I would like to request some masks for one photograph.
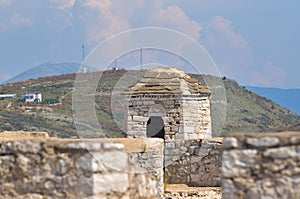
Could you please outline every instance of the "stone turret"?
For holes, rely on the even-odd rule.
[[[175,68],[163,67],[158,67],[146,73],[143,78],[141,78],[137,84],[130,88],[127,93],[128,99],[128,110],[127,133],[128,137],[158,137],[163,138],[166,140],[192,140],[212,137],[210,107],[210,100],[211,92],[207,87],[200,84],[197,80],[192,78],[183,72]]]

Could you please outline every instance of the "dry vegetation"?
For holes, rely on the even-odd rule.
[[[31,131],[43,131],[48,132],[50,136],[63,137],[78,137],[72,116],[72,94],[73,86],[76,74],[47,77],[10,84],[0,85],[0,93],[16,93],[18,97],[15,99],[4,99],[0,100],[0,131],[14,131],[18,130]],[[260,96],[245,89],[232,80],[224,79],[223,82],[226,88],[227,102],[227,109],[225,126],[223,130],[223,134],[238,132],[262,132],[279,131],[300,130],[300,120],[299,116]],[[96,112],[99,120],[108,137],[124,137],[124,133],[118,127],[114,121],[111,111],[111,93],[116,83],[127,71],[122,70],[118,71],[105,71],[98,86],[97,91],[103,94],[96,97]],[[43,103],[25,103],[20,100],[23,93],[37,90],[43,94]],[[201,80],[201,76],[193,75],[194,78]],[[91,134],[86,137],[98,137]]]

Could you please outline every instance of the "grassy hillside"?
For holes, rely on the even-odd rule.
[[[15,93],[19,96],[15,99],[4,99],[0,100],[0,131],[13,130],[47,131],[53,136],[64,137],[77,137],[76,130],[72,117],[72,94],[75,74],[47,77],[10,84],[0,85],[0,93]],[[256,94],[245,89],[232,80],[224,79],[223,82],[226,89],[227,101],[227,106],[225,126],[223,130],[223,134],[238,132],[260,132],[275,131],[296,130],[300,130],[300,120],[299,116]],[[96,113],[107,136],[112,137],[123,137],[124,133],[118,127],[115,123],[111,111],[111,93],[116,83],[126,72],[122,70],[118,71],[105,71],[98,86],[97,92],[102,93],[96,96]],[[37,91],[42,92],[43,96],[43,103],[25,103],[20,101],[21,95],[26,92]],[[201,76],[193,75],[196,78],[202,81]],[[100,136],[92,134],[87,136],[95,137]],[[217,120],[216,115],[214,115],[214,120]]]
[[[274,131],[295,130],[296,126],[300,124],[300,117],[289,110],[284,108],[273,102],[253,92],[249,91],[238,85],[235,81],[229,80],[223,82],[226,88],[227,98],[228,102],[225,132],[254,132],[252,131],[259,132]]]

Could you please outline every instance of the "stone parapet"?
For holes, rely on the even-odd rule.
[[[181,184],[176,185],[172,184],[173,185],[168,184],[167,186],[166,184],[165,194],[165,198],[170,199],[221,199],[221,188],[219,187],[188,187],[187,185]]]
[[[270,198],[293,199],[300,198],[300,133],[288,132],[284,133],[249,134],[240,134],[225,138],[223,144],[224,151],[222,155],[223,162],[222,163],[222,196],[224,199],[253,198]]]
[[[128,153],[131,159],[135,161],[140,167],[145,169],[148,173],[156,178],[157,182],[158,193],[162,196],[164,192],[164,168],[163,170],[164,164],[164,140],[159,138],[115,138],[110,140],[115,143],[120,143],[124,145],[124,151]]]
[[[118,198],[146,198],[144,199],[160,198],[157,187],[157,179],[149,174],[132,161],[129,154],[123,151],[124,145],[111,142],[105,139],[87,140],[72,140],[48,139],[44,140],[38,139],[32,139],[28,140],[0,140],[0,162],[1,166],[0,173],[0,198],[94,198],[105,198],[109,199]]]

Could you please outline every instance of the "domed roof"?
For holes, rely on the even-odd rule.
[[[141,78],[137,84],[129,89],[129,92],[136,94],[149,93],[153,93],[162,94],[166,93],[187,94],[196,94],[205,93],[209,94],[211,93],[209,89],[201,84],[196,79],[192,78],[184,72],[172,67],[159,67],[147,72],[142,78]]]

